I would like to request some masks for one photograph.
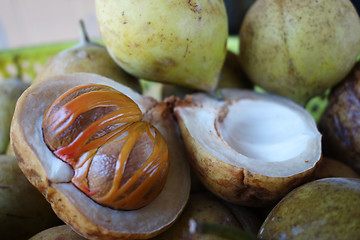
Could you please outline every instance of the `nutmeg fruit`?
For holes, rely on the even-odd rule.
[[[76,232],[88,239],[147,239],[153,237],[167,229],[179,216],[188,200],[190,189],[190,178],[189,167],[185,158],[184,149],[170,108],[166,103],[158,102],[151,98],[142,96],[128,87],[96,74],[82,73],[55,76],[39,84],[33,84],[18,100],[11,129],[12,145],[20,167],[31,183],[36,186],[49,202],[57,215]]]

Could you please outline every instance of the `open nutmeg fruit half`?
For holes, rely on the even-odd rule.
[[[57,215],[78,233],[88,239],[148,239],[162,232],[172,225],[182,211],[188,199],[190,190],[190,175],[183,148],[171,110],[166,103],[160,103],[151,98],[143,96],[125,86],[98,75],[86,73],[75,73],[53,77],[47,81],[32,85],[18,100],[11,128],[12,145],[21,169],[32,184],[37,187],[49,202]]]
[[[303,183],[312,179],[316,168],[321,158],[321,135],[312,116],[302,107],[285,98],[273,95],[254,92],[249,90],[223,89],[219,94],[219,100],[202,93],[190,95],[183,101],[177,102],[173,112],[177,117],[191,165],[195,173],[204,185],[211,191],[218,196],[229,202],[246,206],[261,206],[273,203],[293,189]]]

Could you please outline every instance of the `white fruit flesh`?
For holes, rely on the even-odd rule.
[[[245,99],[228,106],[228,113],[223,121],[217,121],[217,129],[225,141],[235,150],[239,153],[249,158],[256,158],[263,161],[273,162],[286,160],[297,156],[303,152],[310,141],[314,138],[315,134],[307,130],[306,124],[301,117],[300,114],[280,105],[266,101],[249,99]]]
[[[224,101],[216,101],[204,95],[193,96],[194,102],[202,103],[196,106],[179,107],[175,110],[183,121],[192,137],[210,154],[220,160],[252,172],[272,177],[287,177],[313,168],[321,156],[321,136],[312,117],[301,107],[283,98],[263,94],[259,94],[248,91],[230,91],[223,91],[225,97]]]

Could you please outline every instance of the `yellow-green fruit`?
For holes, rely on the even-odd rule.
[[[9,79],[0,83],[0,154],[4,154],[8,147],[10,140],[10,127],[13,114],[17,100],[23,92],[29,85],[18,78]]]
[[[51,208],[50,205],[36,188],[32,186],[21,171],[14,156],[0,155],[0,227],[1,239],[6,240],[19,240],[26,239],[43,230],[53,226],[57,225],[61,222],[54,213]]]
[[[104,46],[90,41],[83,25],[82,26],[82,37],[78,44],[68,49],[63,50],[53,57],[49,59],[43,69],[39,72],[34,81],[34,83],[40,82],[45,80],[52,76],[61,75],[63,74],[80,72],[93,73],[106,77],[123,84],[139,92],[141,91],[139,80],[127,73],[116,64],[110,56]]]
[[[254,85],[246,78],[241,68],[237,54],[234,53],[228,50],[225,61],[221,70],[219,81],[217,89],[226,88],[231,88],[252,89]],[[172,84],[162,84],[161,89],[161,98],[165,98],[173,95],[178,97],[183,98],[188,94],[192,94],[199,91],[188,88],[179,86]]]
[[[245,72],[252,81],[266,90],[292,99],[301,104],[305,104],[310,98],[321,93],[342,80],[350,71],[353,66],[360,51],[360,20],[359,15],[349,0],[321,0],[317,1],[309,0],[297,1],[275,0],[258,0],[252,5],[244,19],[240,32],[240,60]]]
[[[52,227],[48,229],[42,231],[38,233],[29,239],[30,240],[84,240],[86,239],[82,237],[72,230],[69,226],[65,225],[60,225],[58,226]]]
[[[133,75],[148,80],[176,84],[200,90],[211,91],[215,89],[217,85],[220,71],[226,55],[228,31],[226,10],[223,1],[213,0],[184,1],[172,0],[164,1],[160,0],[152,1],[142,0],[138,1],[96,0],[96,15],[101,35],[110,54],[121,67]]]

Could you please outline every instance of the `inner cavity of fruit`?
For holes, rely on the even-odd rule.
[[[257,99],[244,99],[225,106],[224,112],[226,113],[225,117],[219,118],[216,123],[217,130],[222,137],[234,150],[247,157],[269,162],[278,162],[287,160],[296,157],[304,151],[310,141],[314,138],[314,134],[310,131],[300,113],[294,111],[290,108],[279,104],[268,101],[264,101]]]
[[[155,199],[161,191],[165,183],[169,168],[169,157],[167,143],[159,131],[149,123],[142,120],[142,113],[138,106],[132,99],[110,87],[102,85],[92,84],[73,88],[61,95],[49,106],[44,115],[42,127],[45,142],[51,151],[59,158],[70,165],[75,170],[71,181],[76,187],[98,203],[115,209],[132,210],[145,206]]]

